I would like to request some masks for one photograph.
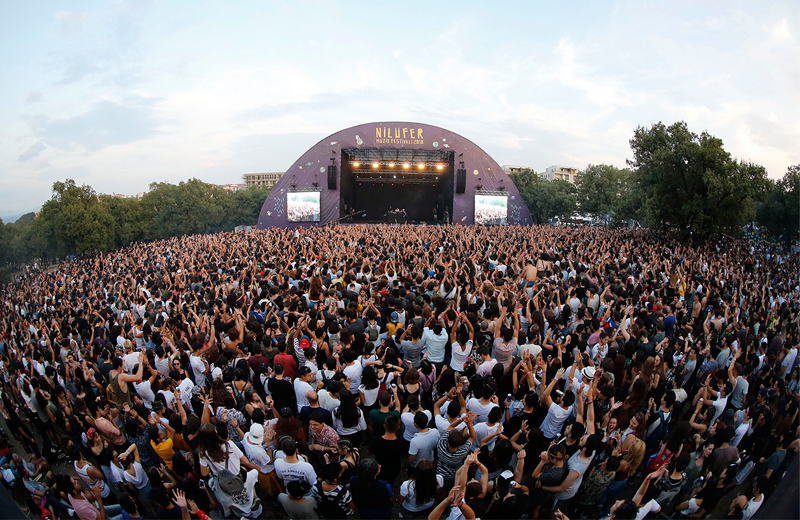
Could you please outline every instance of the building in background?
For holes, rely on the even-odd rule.
[[[517,173],[521,173],[525,170],[530,170],[535,172],[534,168],[526,166],[510,165],[503,165],[503,171],[507,174]]]
[[[243,175],[244,187],[247,188],[254,186],[262,186],[273,187],[284,174],[284,172],[269,172],[267,173],[249,173]]]
[[[579,176],[579,168],[560,165],[555,165],[546,168],[545,172],[539,173],[540,178],[551,181],[556,180],[564,180],[570,182],[571,184],[575,184]]]
[[[245,189],[245,186],[241,184],[237,184],[229,183],[228,184],[224,184],[220,185],[219,186],[225,190],[234,192],[239,190],[241,189]]]

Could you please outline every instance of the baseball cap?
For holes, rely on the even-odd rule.
[[[256,444],[260,444],[263,442],[264,434],[264,428],[261,424],[257,423],[253,423],[250,428],[249,433],[250,433],[250,437]]]

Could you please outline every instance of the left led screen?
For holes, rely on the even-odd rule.
[[[291,192],[287,194],[287,220],[290,222],[320,222],[320,192]]]

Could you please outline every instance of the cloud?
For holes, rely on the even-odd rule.
[[[24,153],[19,156],[18,161],[26,161],[40,154],[46,147],[40,140],[38,142],[30,146]]]
[[[91,15],[87,12],[77,11],[72,12],[68,11],[61,11],[55,15],[57,22],[55,30],[55,36],[61,39],[69,39],[78,35],[86,21],[90,19]]]
[[[38,91],[33,91],[29,92],[26,98],[25,103],[29,105],[29,104],[41,102],[43,101],[43,96],[42,92],[37,90]]]
[[[67,61],[67,65],[63,70],[62,78],[52,84],[56,86],[61,86],[76,82],[91,74],[103,71],[87,54],[78,54],[68,58],[63,58]]]
[[[147,138],[155,134],[158,126],[153,107],[155,100],[137,96],[131,96],[119,103],[107,100],[98,102],[89,111],[65,119],[47,120],[40,118],[31,118],[35,135],[52,146],[65,149],[76,145],[93,152],[109,146],[127,144]]]

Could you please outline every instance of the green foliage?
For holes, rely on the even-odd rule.
[[[766,195],[769,185],[765,169],[761,166],[734,160],[724,149],[722,141],[705,132],[699,135],[690,132],[683,121],[667,127],[661,122],[648,129],[639,126],[630,142],[634,159],[627,162],[633,169],[636,196],[641,198],[642,219],[651,227],[671,232],[684,239],[703,240],[716,232],[739,236],[743,226],[755,216],[755,203]]]
[[[792,165],[788,169],[783,178],[772,184],[770,191],[764,202],[757,206],[757,223],[764,228],[768,234],[787,243],[800,239],[800,165]]]
[[[37,218],[34,214],[22,216],[15,224],[4,224],[0,220],[0,269],[9,262],[26,262],[35,259],[47,259],[72,254],[103,252],[141,241],[199,233],[211,233],[230,230],[239,225],[255,225],[262,206],[270,190],[266,187],[255,187],[234,192],[194,179],[175,185],[157,183],[150,185],[151,191],[140,199],[116,197],[111,195],[97,195],[90,186],[77,186],[72,179],[54,183],[52,198],[45,203]]]
[[[620,218],[621,213],[630,213],[631,189],[630,170],[617,168],[613,166],[604,164],[593,165],[589,164],[581,173],[577,181],[577,197],[580,213],[590,215],[596,219],[608,222],[614,217]]]
[[[39,216],[47,225],[56,256],[72,253],[92,253],[110,250],[112,246],[111,228],[113,221],[107,207],[101,205],[93,189],[88,185],[77,186],[72,178],[64,182],[53,183],[53,197],[45,203]]]
[[[569,182],[562,180],[548,181],[540,178],[536,173],[529,169],[525,169],[521,172],[508,175],[519,191],[531,214],[534,223],[540,224],[545,223],[557,217],[560,218],[569,217],[574,214],[577,208],[577,188]]]
[[[34,220],[35,216],[35,212],[30,212],[28,213],[23,215],[17,219],[14,223],[14,224],[21,225],[26,224]]]

